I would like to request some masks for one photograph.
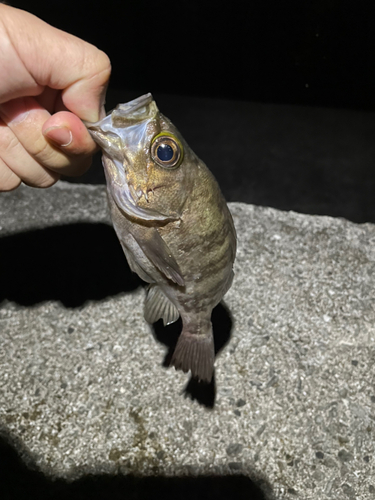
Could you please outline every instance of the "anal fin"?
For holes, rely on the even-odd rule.
[[[179,312],[175,306],[165,295],[162,291],[159,286],[155,285],[151,285],[148,290],[146,300],[145,299],[144,317],[147,322],[152,324],[162,318],[164,325],[168,325],[178,320],[179,316]]]

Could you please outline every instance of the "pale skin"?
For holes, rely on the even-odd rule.
[[[104,98],[111,70],[110,62],[106,54],[89,43],[53,27],[29,13],[0,3],[0,191],[9,191],[18,187],[22,182],[30,186],[44,188],[52,185],[63,175],[80,176],[90,167],[92,154],[98,149],[81,120],[95,122],[104,116]]]

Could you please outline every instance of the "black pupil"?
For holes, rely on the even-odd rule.
[[[160,160],[164,162],[170,161],[173,157],[174,154],[171,146],[167,144],[161,144],[157,149],[157,155]]]

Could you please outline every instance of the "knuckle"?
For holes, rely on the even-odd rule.
[[[62,152],[55,149],[43,138],[27,148],[27,151],[39,164],[48,169],[65,168],[70,162],[69,158]]]
[[[51,148],[51,147],[44,139],[42,140],[38,140],[33,144],[30,146],[29,153],[36,159],[40,162],[44,164],[46,164],[50,163],[53,157],[54,153],[54,152]]]
[[[29,186],[37,188],[46,188],[50,187],[56,183],[59,179],[59,175],[55,173],[51,172],[47,170],[43,170],[36,173],[33,178],[23,179],[23,182]]]
[[[19,145],[19,141],[13,133],[12,132],[11,134],[9,129],[5,129],[7,130],[1,132],[0,135],[0,152],[2,152],[7,155],[10,154],[17,149]]]
[[[99,62],[98,67],[100,68],[99,72],[108,73],[108,77],[110,75],[111,71],[111,62],[107,54],[99,49],[98,56]]]
[[[47,178],[41,180],[38,184],[37,187],[42,188],[46,188],[50,187],[55,184],[58,180],[58,178],[49,177],[45,177]]]
[[[109,58],[106,53],[96,48],[94,54],[90,51],[85,54],[84,62],[84,66],[87,72],[90,77],[96,77],[100,75],[105,79],[109,78],[111,71],[111,62]]]
[[[18,188],[21,183],[21,180],[12,179],[7,182],[5,182],[3,183],[0,179],[0,192],[9,192],[14,190]]]
[[[108,56],[103,52],[104,56],[103,65],[103,71],[107,76],[108,80],[111,74],[112,70],[112,67],[111,62]]]
[[[2,192],[7,191],[11,191],[17,188],[21,184],[21,179],[6,165],[0,160],[0,191]]]

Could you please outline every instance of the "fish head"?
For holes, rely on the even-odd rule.
[[[120,104],[103,119],[95,123],[86,123],[89,132],[94,140],[103,150],[103,161],[108,189],[119,208],[131,217],[146,220],[176,220],[180,218],[184,205],[194,182],[194,167],[198,164],[198,160],[170,120],[160,113],[151,94],[147,94],[125,104]]]

